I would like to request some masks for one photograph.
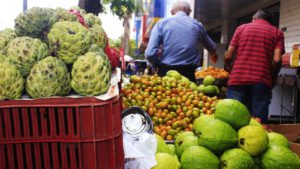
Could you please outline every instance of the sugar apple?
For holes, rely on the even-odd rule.
[[[107,65],[105,65],[109,70],[113,69],[112,68],[110,61],[108,57],[105,53],[103,49],[99,46],[95,44],[92,44],[89,49],[88,52],[94,52],[99,53],[100,56],[103,57],[104,61],[105,59],[104,63]],[[110,77],[112,72],[110,71],[109,71],[109,75],[108,76]]]
[[[47,36],[46,36],[53,24],[58,21],[59,18],[54,9],[46,8],[34,7],[20,13],[15,20],[15,28],[17,36],[29,36],[34,38],[38,38],[44,40],[46,40]]]
[[[58,8],[55,9],[55,11],[59,18],[59,21],[77,21],[77,20],[76,16],[67,10],[63,8],[58,7]]]
[[[72,7],[68,10],[73,11],[78,11],[79,14],[82,15],[86,14],[87,12],[83,9],[78,6],[74,6]]]
[[[101,25],[102,23],[99,17],[91,13],[86,13],[88,14],[84,14],[84,17],[83,15],[86,24],[88,27],[92,27],[96,25]]]
[[[75,61],[76,61],[79,56],[85,54],[89,48],[92,43],[92,35],[89,30],[77,22],[63,21],[54,24],[48,35],[49,42],[49,46],[54,55],[59,57],[60,58],[67,64],[71,64]]]
[[[64,62],[60,60],[60,59],[56,57],[49,56],[35,64],[26,80],[26,90],[29,95],[34,98],[39,98],[55,96],[64,96],[68,94],[71,88],[70,87],[70,74]]]
[[[4,59],[4,57],[0,55],[0,100],[2,100],[6,98],[11,99],[18,99],[21,97],[24,86],[24,84],[25,80],[24,80],[16,66],[8,61],[9,60]]]
[[[13,40],[16,36],[16,34],[14,30],[9,28],[7,28],[1,31],[0,32],[0,53],[1,53],[10,41]]]
[[[74,91],[78,94],[84,96],[94,96],[105,93],[109,89],[110,85],[110,80],[111,70],[109,66],[109,60],[104,58],[107,57],[99,52],[89,52],[84,55],[79,57],[77,61],[74,62],[71,74],[72,75],[71,86]]]
[[[8,58],[0,53],[0,61],[3,61],[7,59]]]
[[[107,39],[104,29],[99,25],[95,25],[94,27],[90,28],[91,31],[93,35],[93,43],[99,45],[103,50],[106,47]]]
[[[40,60],[48,56],[49,51],[48,50],[47,45],[38,39],[24,36],[25,37],[18,37],[12,40],[7,46],[6,50],[6,54],[9,60],[17,66],[19,70],[23,77],[26,77],[29,73],[33,65]]]

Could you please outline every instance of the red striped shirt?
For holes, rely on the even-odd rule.
[[[257,19],[251,23],[242,25],[238,27],[234,34],[233,38],[230,45],[235,47],[237,50],[237,54],[229,79],[228,84],[229,86],[238,85],[250,85],[259,83],[263,83],[272,88],[271,66],[275,49],[278,48],[284,52],[284,37],[283,32],[270,24],[266,21],[262,19]]]

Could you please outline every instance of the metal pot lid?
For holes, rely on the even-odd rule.
[[[130,107],[122,112],[122,128],[123,132],[132,136],[132,137],[137,138],[144,133],[147,132],[152,134],[153,132],[153,125],[151,119],[147,113],[142,109],[138,107]]]

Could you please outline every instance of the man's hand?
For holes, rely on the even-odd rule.
[[[216,63],[218,59],[218,55],[215,53],[211,54],[210,53],[210,58],[213,63],[215,64]]]

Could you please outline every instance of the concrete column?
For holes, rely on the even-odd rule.
[[[223,20],[221,28],[221,41],[220,43],[222,44],[229,45],[230,42],[237,26],[236,19],[227,19]]]

